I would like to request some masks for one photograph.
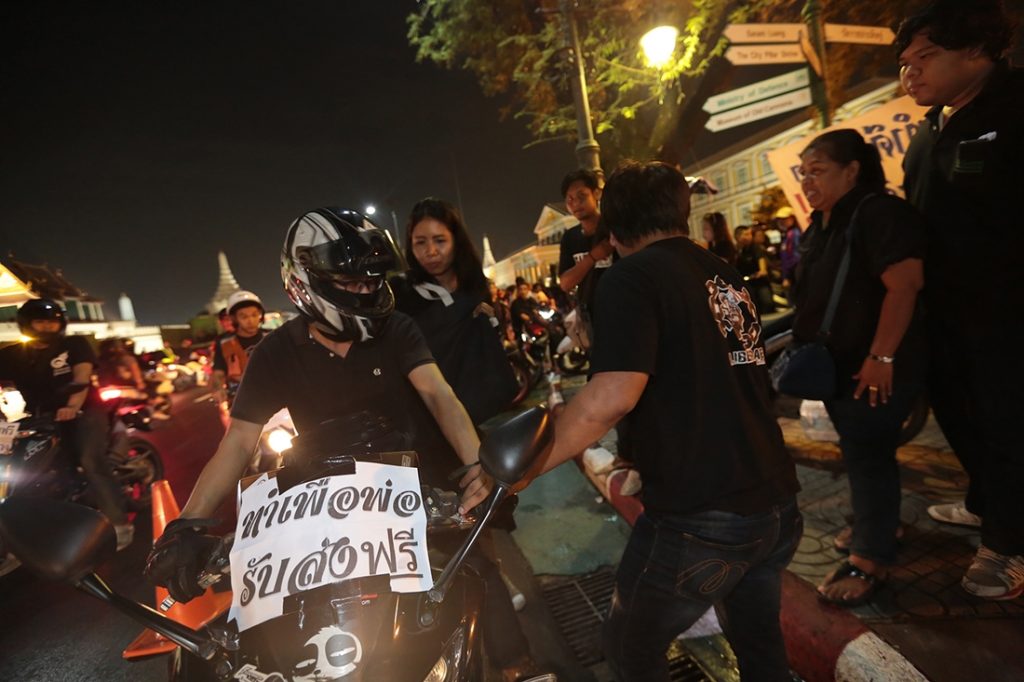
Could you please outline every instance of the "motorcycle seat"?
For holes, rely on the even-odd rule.
[[[29,497],[11,497],[0,506],[0,534],[6,542],[10,551],[30,570],[51,580],[76,582],[116,553],[116,537],[113,527],[102,514],[90,508],[64,501]]]

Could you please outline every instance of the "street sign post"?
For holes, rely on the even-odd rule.
[[[711,116],[705,125],[706,129],[715,132],[731,128],[768,117],[776,114],[783,113],[811,105],[812,101],[809,88],[805,88]]]
[[[796,42],[801,31],[806,32],[806,25],[799,23],[753,23],[749,24],[729,24],[724,31],[725,37],[732,43]]]
[[[799,45],[794,43],[792,44],[776,44],[733,46],[728,48],[725,55],[726,59],[735,65],[770,64],[803,63],[806,59]]]
[[[710,114],[714,114],[731,109],[750,104],[775,96],[808,86],[810,82],[809,74],[804,67],[794,71],[747,86],[710,96],[703,106],[703,110]]]
[[[895,35],[890,28],[826,23],[825,28],[825,38],[827,42],[851,43],[888,46],[895,41]]]

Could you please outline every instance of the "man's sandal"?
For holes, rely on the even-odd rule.
[[[844,607],[852,607],[861,605],[871,600],[878,589],[884,582],[883,578],[868,573],[845,560],[822,586],[830,585],[847,578],[855,578],[863,581],[867,584],[867,588],[862,594],[849,598],[833,598],[819,592],[818,597],[824,602]]]
[[[853,530],[851,526],[846,526],[836,534],[833,539],[833,544],[835,551],[841,554],[849,554],[851,549]],[[904,525],[901,525],[897,527],[896,536],[897,544],[901,546],[905,533]]]

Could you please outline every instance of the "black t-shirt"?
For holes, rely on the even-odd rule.
[[[513,328],[517,333],[521,331],[523,327],[524,321],[522,317],[524,315],[533,318],[538,306],[537,301],[530,297],[522,298],[517,296],[511,303],[510,308]]]
[[[1024,147],[1024,70],[1010,68],[1005,62],[997,65],[981,93],[955,113],[939,131],[940,106],[933,108],[911,142],[904,159],[904,185],[908,201],[924,215],[928,239],[925,263],[925,295],[929,303],[928,318],[942,320],[985,350],[1015,335],[1006,325],[1022,322],[1020,301],[1024,298],[1024,279],[1021,275],[1024,238],[1020,215],[1021,163]]]
[[[422,285],[419,290],[405,278],[395,278],[391,282],[396,298],[396,308],[413,318],[420,329],[443,375],[467,410],[474,424],[480,424],[509,405],[517,390],[516,381],[499,337],[488,316],[472,314],[484,300],[483,294],[474,294],[460,290],[449,293],[436,284]],[[500,306],[495,304],[496,316]]]
[[[925,230],[922,218],[907,202],[889,195],[879,195],[868,199],[861,209],[854,231],[849,271],[839,300],[828,343],[836,362],[841,389],[845,390],[869,353],[875,335],[886,290],[880,276],[888,266],[909,258],[923,258],[925,251]],[[846,232],[858,203],[869,193],[855,188],[833,206],[829,227],[823,228],[821,212],[813,213],[811,225],[802,238],[795,295],[796,313],[793,330],[795,339],[809,342],[817,338],[846,243]],[[925,342],[920,325],[920,315],[916,314],[896,354],[895,375],[896,380],[919,377],[925,365]]]
[[[585,258],[597,241],[594,236],[585,236],[581,224],[564,231],[560,244],[559,274],[562,274]],[[614,254],[596,263],[578,285],[577,298],[585,316],[592,315],[594,298],[600,278],[618,257]]]
[[[12,380],[26,402],[26,411],[34,414],[51,413],[67,405],[68,396],[57,396],[59,389],[73,382],[73,368],[76,364],[89,363],[95,368],[97,358],[87,340],[79,336],[68,336],[42,349],[28,343],[19,343],[0,349],[0,379]],[[98,406],[102,403],[95,388],[90,388],[84,407]]]
[[[708,245],[710,251],[721,258],[727,263],[735,267],[737,262],[737,249],[733,242],[727,240],[719,242],[712,242]]]
[[[407,377],[410,372],[421,365],[434,362],[423,336],[412,319],[396,311],[378,338],[352,345],[346,357],[337,356],[310,337],[306,321],[301,317],[291,320],[267,335],[255,349],[249,361],[231,411],[231,417],[261,425],[280,409],[287,407],[300,435],[331,420],[365,411],[386,419],[393,427],[407,435],[406,446],[416,450],[420,456],[420,480],[431,485],[450,488],[445,476],[462,464]]]
[[[756,244],[751,244],[740,249],[736,256],[735,266],[742,277],[754,277],[760,270],[759,261],[767,258],[767,254],[763,248]]]
[[[231,333],[223,335],[217,338],[214,345],[214,351],[213,370],[227,372],[227,363],[222,348],[222,343],[229,338],[235,338],[250,357],[253,350],[266,335],[266,331],[260,329],[255,335],[246,337],[236,333]]]
[[[643,395],[627,419],[635,442],[636,463],[644,482],[643,502],[647,511],[682,514],[714,509],[750,515],[794,495],[799,486],[772,409],[760,324],[753,301],[735,270],[685,237],[660,240],[620,260],[602,279],[596,300],[596,327],[600,340],[591,362],[594,373],[617,371],[640,372],[650,376]]]

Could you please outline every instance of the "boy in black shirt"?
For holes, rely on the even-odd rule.
[[[778,618],[781,570],[791,559],[803,531],[794,496],[799,486],[772,410],[759,320],[749,292],[733,268],[686,238],[689,190],[682,173],[664,163],[630,164],[613,173],[604,190],[601,213],[622,259],[603,276],[596,296],[596,332],[600,340],[592,360],[593,378],[561,415],[546,470],[574,456],[627,414],[635,439],[633,455],[644,482],[644,513],[638,518],[618,570],[616,590],[605,634],[609,663],[621,679],[669,679],[665,652],[670,642],[713,605],[737,656],[742,679],[790,679]]]

